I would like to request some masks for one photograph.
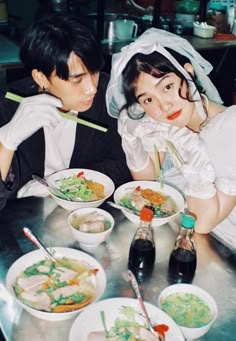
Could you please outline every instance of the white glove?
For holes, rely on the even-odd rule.
[[[178,152],[184,160],[184,164],[178,168],[184,177],[186,182],[185,194],[203,199],[207,199],[212,197],[216,194],[215,179],[215,171],[212,164],[209,159],[204,142],[202,140],[198,134],[192,132],[186,128],[179,128],[173,127],[169,133],[168,138],[174,145]]]
[[[134,135],[134,132],[139,122],[128,117],[127,113],[124,110],[120,115],[118,119],[118,131],[121,136],[122,140],[122,146],[124,151],[126,155],[126,159],[129,169],[136,172],[140,171],[146,167],[149,161],[149,157],[144,149],[140,138]]]
[[[7,149],[12,150],[16,150],[19,145],[25,140],[32,135],[38,130],[43,127],[54,128],[63,118],[59,113],[57,107],[62,107],[62,104],[60,100],[50,95],[46,94],[41,94],[23,99],[15,114],[9,123],[4,126],[0,128],[0,141]]]

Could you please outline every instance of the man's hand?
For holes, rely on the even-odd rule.
[[[50,95],[46,94],[41,94],[23,99],[14,116],[11,121],[4,126],[0,128],[0,141],[7,149],[12,150],[16,150],[19,145],[25,140],[32,135],[38,130],[43,127],[54,128],[62,119],[62,117],[58,111],[57,107],[58,108],[62,106],[62,104],[60,100]]]

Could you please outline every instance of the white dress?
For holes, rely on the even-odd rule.
[[[202,198],[211,198],[215,193],[216,186],[221,191],[230,195],[236,195],[236,106],[232,106],[220,113],[205,126],[199,134],[195,134],[186,128],[180,128],[165,124],[161,124],[146,116],[138,121],[134,131],[134,135],[140,138],[145,149],[149,154],[154,152],[154,143],[160,151],[168,152],[164,164],[165,180],[174,184],[181,189],[187,194],[196,196]],[[236,249],[236,206],[229,216],[212,231],[212,234],[229,246]],[[166,140],[171,141],[185,162],[185,166],[181,166],[177,160],[167,147]]]

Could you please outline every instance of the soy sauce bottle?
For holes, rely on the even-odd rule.
[[[138,228],[133,238],[130,248],[129,253],[128,268],[134,273],[138,280],[141,280],[151,275],[154,267],[156,253],[155,249],[155,245],[153,235],[152,223],[153,215],[153,211],[145,206],[140,213],[140,223]]]
[[[195,245],[192,239],[195,224],[195,220],[193,216],[185,214],[182,214],[181,221],[180,231],[178,236],[176,240],[174,248],[170,256],[169,263],[169,268],[168,272],[169,282],[174,283],[191,283],[195,274],[196,267],[197,263],[197,259]]]

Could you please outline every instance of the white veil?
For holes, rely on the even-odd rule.
[[[211,72],[213,68],[211,64],[200,55],[187,40],[179,36],[166,31],[154,28],[150,28],[143,33],[136,41],[122,48],[121,52],[113,55],[112,60],[112,64],[111,75],[106,94],[106,102],[109,115],[118,118],[121,109],[125,103],[125,98],[123,94],[122,77],[122,72],[131,58],[137,53],[150,54],[155,51],[160,53],[169,59],[172,63],[184,76],[188,82],[190,92],[196,102],[196,106],[199,114],[202,119],[205,119],[206,117],[202,104],[200,95],[189,74],[165,48],[166,47],[175,51],[188,58],[194,69],[194,71],[199,83],[205,91],[206,96],[212,101],[221,104],[222,101],[217,90],[207,75]]]

